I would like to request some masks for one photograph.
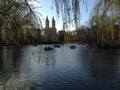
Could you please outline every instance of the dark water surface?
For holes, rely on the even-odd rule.
[[[10,48],[5,47],[1,47],[0,50],[0,90],[120,90],[120,49],[111,49],[107,50],[93,49],[88,48],[84,45],[75,45],[78,47],[75,49],[70,49],[69,46],[71,45],[64,45],[60,47],[62,48],[54,48],[53,50],[49,51],[44,51],[44,45],[41,45],[36,47],[32,46],[26,46],[19,48],[10,47]]]

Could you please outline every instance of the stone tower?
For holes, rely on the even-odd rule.
[[[46,29],[49,29],[49,20],[47,15],[45,23],[46,27]]]
[[[52,21],[52,28],[55,28],[55,21],[53,16]]]

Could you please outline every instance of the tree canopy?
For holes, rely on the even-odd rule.
[[[8,44],[12,42],[16,43],[15,44],[19,43],[17,42],[23,38],[24,40],[28,39],[26,37],[28,36],[25,30],[30,29],[35,29],[36,27],[37,22],[36,24],[36,22],[38,18],[37,19],[36,15],[30,6],[27,0],[0,0],[0,35],[1,33],[0,37],[1,35],[0,39],[7,44]],[[33,34],[33,32],[31,32],[32,30],[28,33],[30,34],[30,32],[32,36]]]
[[[84,2],[82,3],[85,4],[87,7],[87,0],[54,0],[55,6],[56,6],[56,10],[58,15],[61,13],[62,13],[63,21],[63,25],[65,25],[73,23],[75,24],[76,28],[78,28],[80,24],[80,16],[81,18],[80,9],[80,2]]]
[[[101,46],[110,45],[114,45],[118,44],[116,45],[120,44],[120,1],[118,0],[99,0],[96,4],[94,8],[92,14],[91,12],[90,25],[93,26],[93,25],[97,27],[96,30],[97,40],[97,44]]]

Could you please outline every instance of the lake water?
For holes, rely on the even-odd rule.
[[[54,48],[53,50],[49,51],[44,51],[44,45],[40,45],[36,47],[32,46],[26,46],[18,48],[10,47],[1,47],[0,50],[0,90],[120,90],[120,49],[108,49],[104,50],[89,48],[85,46],[87,45],[82,45],[76,44],[77,49],[70,49],[68,44],[64,45],[63,45],[59,48]]]

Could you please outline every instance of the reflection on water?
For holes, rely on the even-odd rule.
[[[119,84],[120,82],[120,50],[118,49],[113,50],[111,49],[107,50],[91,49],[88,48],[84,45],[75,45],[78,47],[75,49],[70,49],[69,46],[71,45],[67,44],[69,45],[64,45],[59,48],[54,48],[53,50],[49,51],[44,51],[44,45],[36,46],[38,47],[30,46],[26,46],[18,48],[10,47],[11,48],[5,47],[1,47],[0,50],[0,90],[91,90],[119,90],[120,88]]]

